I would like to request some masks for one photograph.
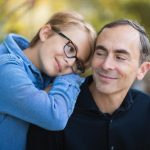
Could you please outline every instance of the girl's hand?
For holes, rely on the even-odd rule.
[[[52,86],[50,85],[49,85],[43,90],[46,91],[48,93],[50,90]]]

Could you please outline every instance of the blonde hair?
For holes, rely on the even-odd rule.
[[[59,12],[52,15],[48,22],[45,24],[50,24],[52,29],[56,30],[57,31],[61,31],[66,29],[70,27],[75,27],[73,26],[81,28],[82,30],[86,32],[89,40],[91,53],[90,57],[93,53],[94,49],[94,44],[96,36],[96,33],[93,27],[89,23],[85,22],[84,18],[83,17],[83,16],[78,13],[74,11],[62,11],[64,12]],[[31,41],[30,43],[30,47],[32,47],[38,42],[39,38],[39,32],[38,32]]]

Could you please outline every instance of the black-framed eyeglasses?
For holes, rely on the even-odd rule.
[[[77,48],[75,44],[65,35],[61,32],[54,30],[53,31],[62,37],[68,40],[68,42],[64,45],[63,49],[66,56],[66,57],[72,59],[70,58],[75,58],[75,63],[72,67],[73,72],[79,74],[83,73],[85,72],[85,68],[82,61],[81,60],[77,58]]]

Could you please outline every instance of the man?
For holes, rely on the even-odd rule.
[[[91,63],[93,72],[93,76],[88,77],[82,86],[81,91],[76,104],[75,109],[67,124],[66,128],[61,132],[50,132],[37,128],[39,127],[32,126],[29,131],[28,137],[28,149],[40,149],[47,150],[45,149],[62,150],[149,150],[150,148],[150,106],[150,96],[138,90],[130,89],[135,80],[142,80],[150,68],[149,55],[150,57],[150,43],[143,28],[137,23],[133,21],[123,19],[115,21],[104,26],[98,34],[95,47],[95,51]]]

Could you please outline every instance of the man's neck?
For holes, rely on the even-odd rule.
[[[89,87],[89,89],[91,92],[95,102],[97,106],[101,112],[106,113],[112,114],[115,110],[119,108],[123,101],[127,93],[127,91],[121,91],[114,93],[109,94],[100,92],[100,90],[99,92],[97,88],[96,88],[94,83],[92,83]]]

